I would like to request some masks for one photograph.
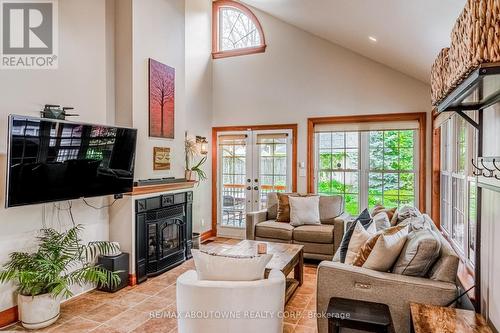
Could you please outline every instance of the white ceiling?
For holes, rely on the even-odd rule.
[[[454,23],[465,4],[465,0],[240,0],[243,2],[304,30],[349,49],[427,83],[430,81],[430,68],[436,56],[440,49],[450,45],[450,33]],[[370,35],[377,39],[376,44],[368,39]]]

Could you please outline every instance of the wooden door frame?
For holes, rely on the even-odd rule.
[[[358,123],[381,122],[408,121],[418,121],[419,125],[419,209],[425,212],[426,200],[426,157],[427,125],[427,112],[419,112],[415,113],[403,113],[381,114],[338,116],[308,118],[307,137],[307,188],[309,193],[314,193],[314,170],[315,158],[314,154],[315,150],[314,143],[314,126],[321,124],[337,124]]]
[[[212,229],[204,234],[204,238],[215,237],[217,234],[217,222],[218,206],[217,183],[218,179],[217,162],[218,156],[217,152],[218,142],[218,133],[223,132],[258,130],[291,130],[292,132],[292,191],[297,192],[297,146],[298,124],[275,124],[273,125],[249,125],[233,126],[213,127],[212,130],[212,225]]]
[[[441,127],[435,127],[437,113],[433,109],[432,116],[432,145],[431,149],[432,159],[432,171],[431,194],[431,217],[438,229],[441,229],[440,224],[441,210],[440,212],[441,196],[440,189],[441,183]]]

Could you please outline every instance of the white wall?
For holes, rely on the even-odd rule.
[[[481,282],[482,308],[483,312],[492,322],[496,328],[500,328],[500,262],[498,259],[498,253],[500,253],[500,244],[497,239],[500,239],[500,227],[498,223],[498,219],[500,215],[500,208],[498,204],[500,201],[500,193],[488,190],[482,190],[481,221]],[[500,156],[500,103],[483,111],[484,118],[483,119],[484,128],[483,137],[483,156]],[[498,186],[498,180],[492,180],[492,183]]]
[[[298,162],[307,162],[307,118],[319,116],[352,115],[409,112],[427,112],[431,111],[429,86],[389,68],[310,34],[255,9],[253,11],[261,22],[268,47],[266,53],[213,60],[213,82],[214,126],[235,125],[298,123]],[[306,191],[307,178],[298,176],[298,191]],[[430,190],[427,206],[430,211]],[[430,162],[430,144],[428,144],[428,154]],[[430,163],[428,175],[430,185]],[[427,137],[430,143],[430,130]]]
[[[43,217],[43,205],[37,205],[4,209],[5,176],[7,141],[7,118],[10,113],[26,115],[39,116],[39,112],[46,103],[74,106],[76,112],[80,114],[78,120],[96,123],[108,123],[107,115],[114,112],[108,109],[113,107],[110,83],[107,77],[106,64],[109,55],[106,45],[106,2],[101,0],[59,0],[59,31],[60,41],[59,68],[55,70],[0,70],[0,207],[0,263],[4,263],[10,252],[25,250],[33,246],[35,232],[42,227]],[[77,200],[72,202],[76,223],[85,224],[84,240],[106,240],[108,236],[108,217],[107,210],[97,211],[82,205],[81,201]],[[58,211],[53,204],[45,204],[45,224],[50,227],[61,228],[70,223],[67,210]],[[0,312],[15,305],[13,287],[6,285],[0,285]],[[99,206],[106,202],[107,198],[90,199],[93,204]],[[62,208],[66,208],[68,203],[61,203]],[[83,290],[76,288],[77,293]]]
[[[204,0],[188,0],[185,7],[186,21],[185,41],[186,45],[186,120],[189,134],[207,137],[211,142],[212,110],[212,69],[211,46],[211,15],[212,5],[210,1]],[[208,159],[204,168],[207,173],[208,180],[199,184],[194,190],[193,225],[195,232],[204,232],[211,229],[211,149],[209,149]]]
[[[179,178],[184,177],[184,140],[186,130],[191,138],[197,135],[210,137],[212,111],[211,92],[210,27],[210,15],[207,11],[211,5],[208,1],[194,0],[190,1],[178,0],[133,0],[132,5],[133,20],[132,41],[132,126],[138,129],[138,134],[135,179],[143,179],[173,176]],[[152,58],[174,68],[176,72],[175,87],[175,139],[150,138],[148,134],[149,119],[148,114],[148,58]],[[211,221],[210,192],[210,182],[206,181],[195,188],[193,225],[194,231],[204,231],[210,228]],[[171,171],[153,171],[152,154],[154,146],[171,147]],[[205,169],[210,178],[210,163],[206,162]]]

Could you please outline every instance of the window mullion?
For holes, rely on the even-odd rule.
[[[359,191],[360,211],[362,207],[368,208],[368,200],[369,178],[369,132],[360,132],[359,157]]]

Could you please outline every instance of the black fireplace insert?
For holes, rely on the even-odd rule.
[[[182,263],[186,260],[191,258],[192,238],[192,207],[193,191],[165,195],[144,199],[136,200],[136,274],[138,283],[145,281],[148,277],[160,274]]]

